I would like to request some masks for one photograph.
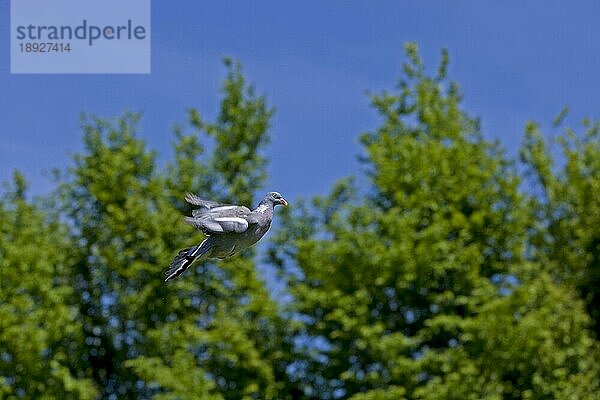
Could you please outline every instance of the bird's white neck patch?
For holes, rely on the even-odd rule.
[[[265,213],[268,209],[270,207],[266,204],[261,204],[257,207],[256,211],[261,213]]]

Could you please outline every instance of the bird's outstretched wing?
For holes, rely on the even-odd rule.
[[[216,202],[203,199],[193,194],[188,192],[185,196],[185,201],[192,205],[198,206],[202,208],[209,209],[220,207],[232,206],[234,205]],[[197,209],[193,211],[198,211]]]
[[[247,207],[221,203],[204,200],[192,194],[188,193],[185,197],[186,202],[200,207],[192,211],[192,217],[184,217],[185,222],[204,232],[206,235],[230,233],[241,233],[246,231],[250,225],[258,222],[257,218]]]

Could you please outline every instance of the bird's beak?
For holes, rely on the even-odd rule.
[[[281,204],[287,207],[288,205],[288,203],[285,199],[281,198],[280,200]]]

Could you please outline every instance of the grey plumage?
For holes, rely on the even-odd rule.
[[[253,211],[244,206],[240,206],[215,202],[202,199],[195,195],[188,193],[185,197],[186,202],[199,208],[192,210],[192,216],[183,218],[185,222],[202,231],[207,237],[203,242],[196,246],[180,250],[166,272],[166,282],[180,275],[196,261],[209,258],[224,258],[229,257],[249,247],[259,241],[269,229],[273,218],[273,210],[276,205],[288,205],[287,201],[277,192],[269,192]]]

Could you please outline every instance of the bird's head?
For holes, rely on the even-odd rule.
[[[276,192],[270,192],[266,195],[265,199],[273,204],[273,206],[280,205],[288,206],[288,202],[282,197],[280,193]]]

